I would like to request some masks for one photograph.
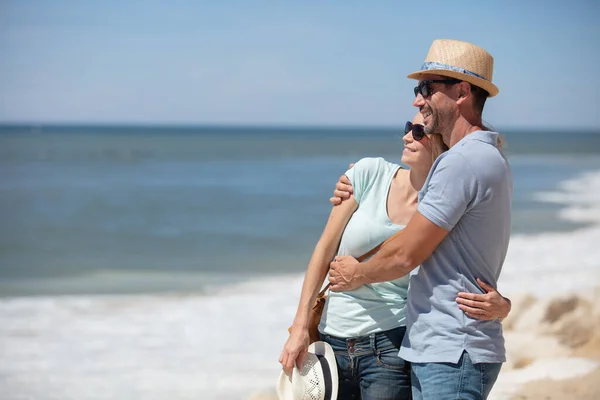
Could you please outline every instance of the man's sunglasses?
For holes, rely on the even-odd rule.
[[[424,129],[424,125],[420,124],[415,124],[411,123],[413,122],[407,121],[405,125],[405,129],[404,133],[407,134],[411,131],[412,131],[412,136],[414,140],[419,141],[423,138],[425,134]]]
[[[449,78],[451,79],[433,80],[425,80],[420,82],[414,89],[415,98],[419,93],[425,98],[433,94],[433,92],[429,85],[433,83],[455,84],[461,82],[461,80]]]

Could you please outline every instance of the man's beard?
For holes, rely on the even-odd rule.
[[[424,131],[425,133],[431,135],[429,134],[440,133],[438,130],[439,123],[438,118],[438,113],[430,107],[429,107],[427,111],[431,114],[430,117],[430,123],[424,126]]]
[[[428,111],[431,113],[430,118],[430,123],[424,127],[425,133],[430,134],[440,134],[443,136],[447,130],[451,129],[453,119],[452,112],[447,109],[433,109],[432,107],[428,107]]]

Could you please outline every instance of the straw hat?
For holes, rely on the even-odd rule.
[[[492,56],[485,50],[471,43],[456,40],[442,39],[438,39],[433,41],[421,70],[408,75],[408,78],[420,80],[425,79],[423,75],[439,75],[454,78],[468,82],[485,90],[489,93],[489,98],[498,94],[499,90],[492,82],[493,68],[494,61]]]
[[[282,371],[276,386],[278,396],[280,400],[336,400],[338,393],[338,377],[337,366],[333,349],[327,342],[318,341],[311,344],[308,349],[308,353],[300,369],[294,366],[291,376]]]

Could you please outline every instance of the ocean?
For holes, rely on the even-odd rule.
[[[398,162],[402,149],[401,130],[372,128],[57,126],[0,126],[0,385],[2,399],[246,399],[253,393],[273,386],[279,370],[277,360],[297,304],[302,275],[331,208],[328,201],[338,178],[352,162],[374,155]],[[503,132],[514,179],[514,192],[511,246],[498,288],[508,294],[527,291],[542,295],[600,285],[600,232],[600,132],[537,131],[515,130]]]

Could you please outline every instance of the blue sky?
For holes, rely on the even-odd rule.
[[[497,128],[600,128],[600,50],[599,3],[594,1],[404,1],[124,1],[46,1],[0,0],[0,122],[75,123],[333,125],[397,126],[414,114],[412,89],[415,83],[405,76],[420,67],[434,38],[450,38],[473,42],[487,49],[496,58],[494,79],[501,93],[487,102],[484,119]]]

